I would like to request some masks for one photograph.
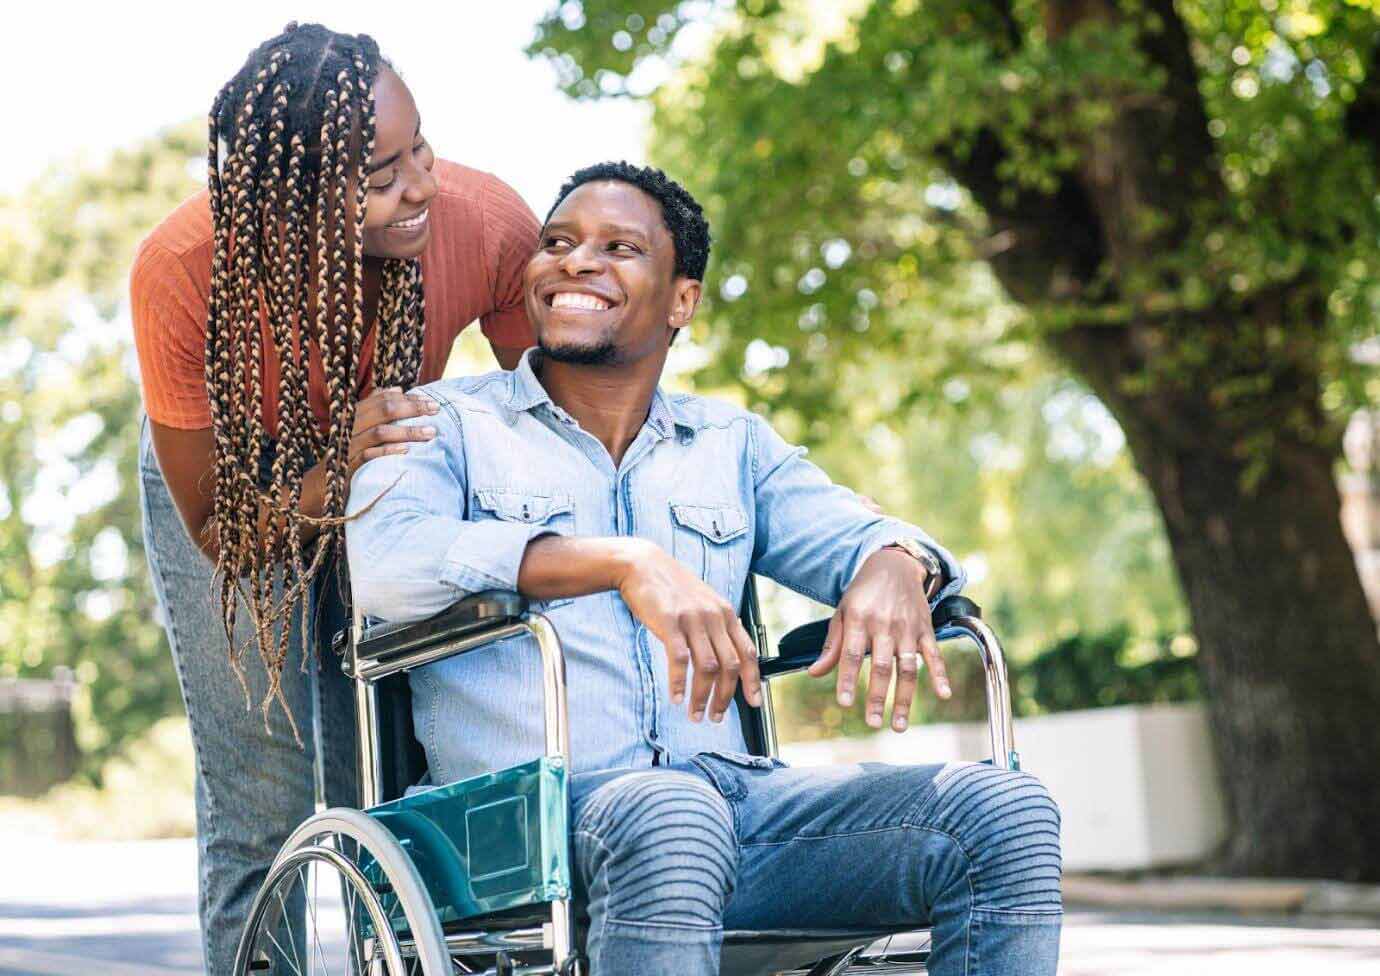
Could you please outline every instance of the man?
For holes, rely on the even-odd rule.
[[[422,421],[435,437],[360,468],[352,488],[348,543],[355,598],[367,614],[391,620],[422,618],[479,589],[515,587],[552,618],[566,647],[575,771],[572,818],[577,885],[590,914],[588,951],[594,974],[716,974],[722,929],[934,926],[933,974],[1055,973],[1060,922],[1058,812],[1034,777],[977,764],[796,769],[746,753],[732,698],[738,680],[752,703],[761,695],[754,648],[735,617],[748,572],[759,572],[837,609],[815,676],[837,669],[837,700],[852,706],[865,651],[872,652],[867,719],[879,728],[894,674],[893,729],[904,730],[922,655],[937,694],[950,694],[923,595],[930,574],[941,573],[939,598],[963,586],[962,568],[918,528],[871,512],[748,411],[697,396],[669,396],[658,387],[670,343],[696,312],[709,248],[708,227],[693,197],[661,173],[618,163],[582,169],[562,189],[524,276],[525,301],[539,343],[514,370],[422,387],[441,409]],[[529,759],[541,742],[538,659],[533,648],[511,646],[451,659],[413,673],[415,719],[435,782],[447,782]]]

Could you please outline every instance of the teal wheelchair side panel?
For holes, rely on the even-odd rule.
[[[568,829],[569,795],[567,771],[562,763],[544,757],[525,764],[440,787],[425,790],[365,811],[392,832],[417,868],[442,923],[570,896],[571,882]],[[381,880],[375,863],[361,865],[370,881]],[[394,907],[395,901],[384,891],[384,908]],[[400,919],[395,923],[401,933],[405,929]]]

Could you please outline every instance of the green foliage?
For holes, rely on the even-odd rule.
[[[708,378],[744,385],[754,401],[826,415],[858,358],[883,356],[912,365],[915,395],[933,392],[936,373],[988,370],[1000,339],[1096,324],[1112,330],[1162,318],[1162,329],[1146,328],[1141,375],[1125,378],[1127,392],[1200,385],[1210,374],[1215,408],[1239,416],[1240,453],[1269,455],[1270,440],[1250,437],[1251,428],[1280,425],[1307,439],[1336,436],[1300,415],[1273,416],[1270,407],[1300,361],[1320,370],[1332,418],[1380,398],[1380,382],[1346,354],[1354,342],[1371,334],[1380,299],[1380,208],[1371,149],[1346,131],[1345,109],[1357,96],[1377,30],[1370,0],[1292,3],[1197,0],[1176,5],[1122,0],[1078,25],[1058,31],[1056,6],[1029,1],[881,0],[684,3],[571,0],[542,21],[529,51],[555,61],[568,92],[583,97],[655,90],[654,158],[701,196],[712,216],[718,255],[704,321],[715,348]],[[1105,264],[1085,282],[1065,279],[1053,255],[1027,255],[1032,286],[1015,311],[997,288],[974,288],[991,260],[1012,255],[1010,234],[992,234],[987,207],[1053,194],[1070,174],[1091,182],[1094,159],[1104,166],[1143,167],[1162,199],[1126,202]],[[1205,129],[1182,136],[1203,141],[1206,157],[1190,171],[1177,170],[1192,148],[1165,139],[1155,159],[1120,159],[1111,147],[1182,91],[1151,51],[1169,48],[1177,30],[1187,31]],[[743,377],[745,348],[756,338],[790,352],[795,376],[768,387]],[[1249,318],[1233,327],[1231,312],[1273,298],[1285,289],[1284,326],[1263,331]],[[970,169],[980,152],[1000,152],[999,189],[975,186]],[[1211,314],[1211,329],[1189,313]]]
[[[153,722],[179,706],[176,679],[155,614],[140,534],[137,449],[140,402],[126,299],[128,274],[137,241],[196,187],[204,146],[201,125],[190,124],[90,168],[50,172],[22,193],[0,203],[0,465],[0,674],[47,677],[58,664],[73,668],[82,687],[77,702],[78,736],[89,776],[96,777],[103,761]]]
[[[1061,641],[1015,671],[1014,705],[1018,716],[1107,706],[1192,701],[1201,696],[1200,678],[1192,652],[1196,649],[1190,640],[1163,641],[1146,646],[1132,644],[1125,628],[1087,635],[1079,634]]]

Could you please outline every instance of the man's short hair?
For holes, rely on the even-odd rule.
[[[636,166],[625,161],[609,161],[583,168],[574,173],[561,188],[545,219],[549,221],[553,213],[570,193],[586,183],[600,181],[622,182],[636,187],[657,200],[660,205],[664,222],[673,239],[676,258],[675,274],[699,281],[703,281],[711,245],[710,231],[701,206],[685,188],[670,178],[660,169]]]

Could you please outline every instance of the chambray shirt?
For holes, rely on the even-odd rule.
[[[411,443],[407,453],[374,460],[360,467],[352,482],[346,535],[354,598],[367,616],[402,622],[435,614],[469,593],[492,588],[514,589],[526,543],[540,535],[639,536],[661,546],[736,606],[750,572],[766,576],[827,605],[836,605],[861,564],[877,549],[908,536],[930,546],[945,564],[950,581],[939,599],[962,588],[965,576],[956,561],[916,526],[872,513],[755,415],[736,406],[698,396],[655,393],[648,418],[617,467],[603,445],[549,398],[533,371],[535,351],[529,349],[516,370],[442,381],[419,388],[442,407],[438,414],[405,422],[438,428],[434,440]],[[616,591],[532,604],[554,624],[566,654],[573,765],[576,771],[669,764],[705,751],[745,752],[736,704],[719,723],[689,721],[686,706],[670,703],[664,645],[634,618]],[[541,670],[535,641],[523,635],[412,671],[415,729],[427,755],[432,782],[445,783],[529,760],[542,751]]]

